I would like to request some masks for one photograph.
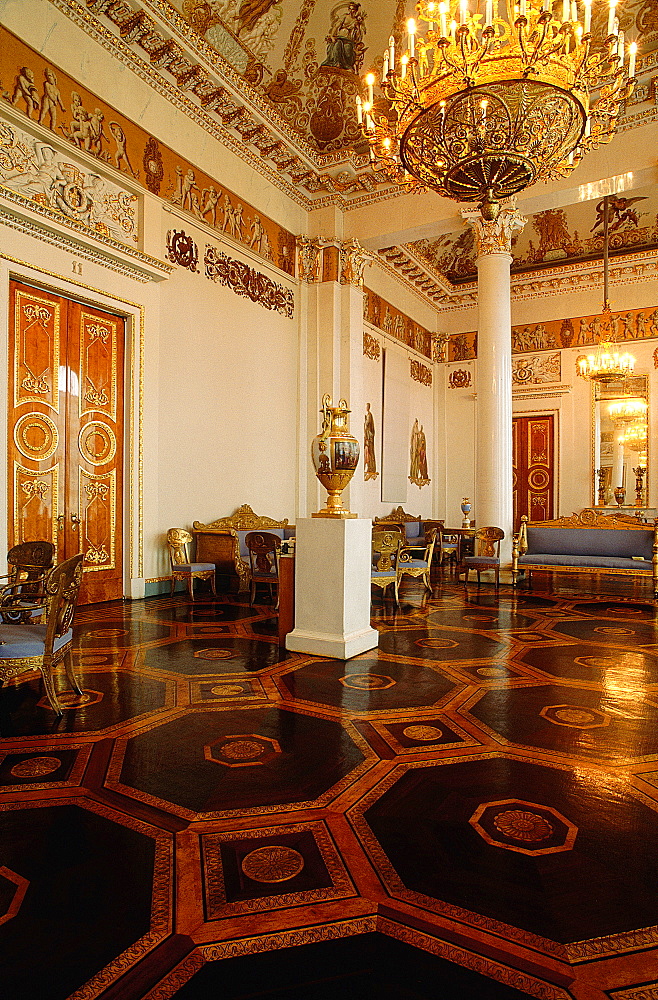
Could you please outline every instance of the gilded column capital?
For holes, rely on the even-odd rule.
[[[320,238],[311,238],[301,235],[296,238],[298,255],[298,273],[300,280],[310,283],[319,283],[321,279],[322,266],[321,253],[326,241]]]
[[[445,333],[432,334],[432,360],[436,363],[443,363],[448,361],[448,353],[449,335]]]
[[[363,273],[366,265],[373,261],[373,255],[364,249],[356,239],[338,243],[339,253],[339,279],[341,284],[349,284],[359,288],[363,288]]]
[[[517,210],[515,200],[512,200],[501,208],[496,220],[486,220],[479,208],[462,210],[461,214],[465,221],[474,227],[478,257],[494,254],[511,254],[512,239],[515,232],[523,229],[528,220]]]

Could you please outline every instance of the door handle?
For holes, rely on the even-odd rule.
[[[81,523],[80,518],[76,513],[71,513],[71,518],[72,530],[78,530],[79,523]]]
[[[64,531],[65,521],[65,514],[61,514],[57,516],[57,531]]]

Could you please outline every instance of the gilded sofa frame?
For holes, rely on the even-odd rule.
[[[652,577],[654,597],[658,599],[658,518],[652,523],[644,524],[632,517],[608,515],[602,515],[589,507],[578,513],[552,520],[531,522],[525,514],[521,519],[521,529],[513,536],[512,557],[512,580],[515,587],[519,571],[533,571],[578,573],[586,573]],[[527,552],[527,527],[550,528],[567,528],[571,529],[594,528],[608,530],[638,531],[653,531],[652,561],[651,568],[624,569],[612,567],[547,565],[542,563],[525,562],[519,565],[519,558]]]
[[[257,515],[248,504],[243,504],[232,515],[215,520],[207,524],[194,520],[193,531],[196,541],[196,561],[214,562],[217,573],[231,576],[238,575],[238,592],[249,591],[251,575],[249,563],[240,557],[240,543],[238,531],[255,531],[276,528],[282,529],[290,527],[288,519],[278,520],[262,515]]]

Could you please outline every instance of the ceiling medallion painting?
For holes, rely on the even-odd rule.
[[[255,88],[293,130],[308,140],[317,152],[329,152],[351,146],[364,147],[354,112],[355,100],[360,88],[359,77],[367,50],[368,15],[362,3],[341,1],[329,7],[314,0],[302,0],[302,4],[285,6],[280,0],[175,0],[184,19]],[[338,184],[347,187],[354,176],[346,172]],[[392,23],[394,12],[391,4],[387,31]]]

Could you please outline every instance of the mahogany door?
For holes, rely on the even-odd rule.
[[[122,596],[123,350],[125,329],[123,318],[42,290],[12,281],[10,291],[9,500],[9,543],[48,538],[56,545],[58,562],[82,550],[85,556],[80,604],[115,599]]]
[[[513,418],[513,472],[514,530],[518,531],[521,518],[525,513],[531,521],[551,520],[553,515],[554,475],[554,419],[552,414],[541,416],[521,416]]]

